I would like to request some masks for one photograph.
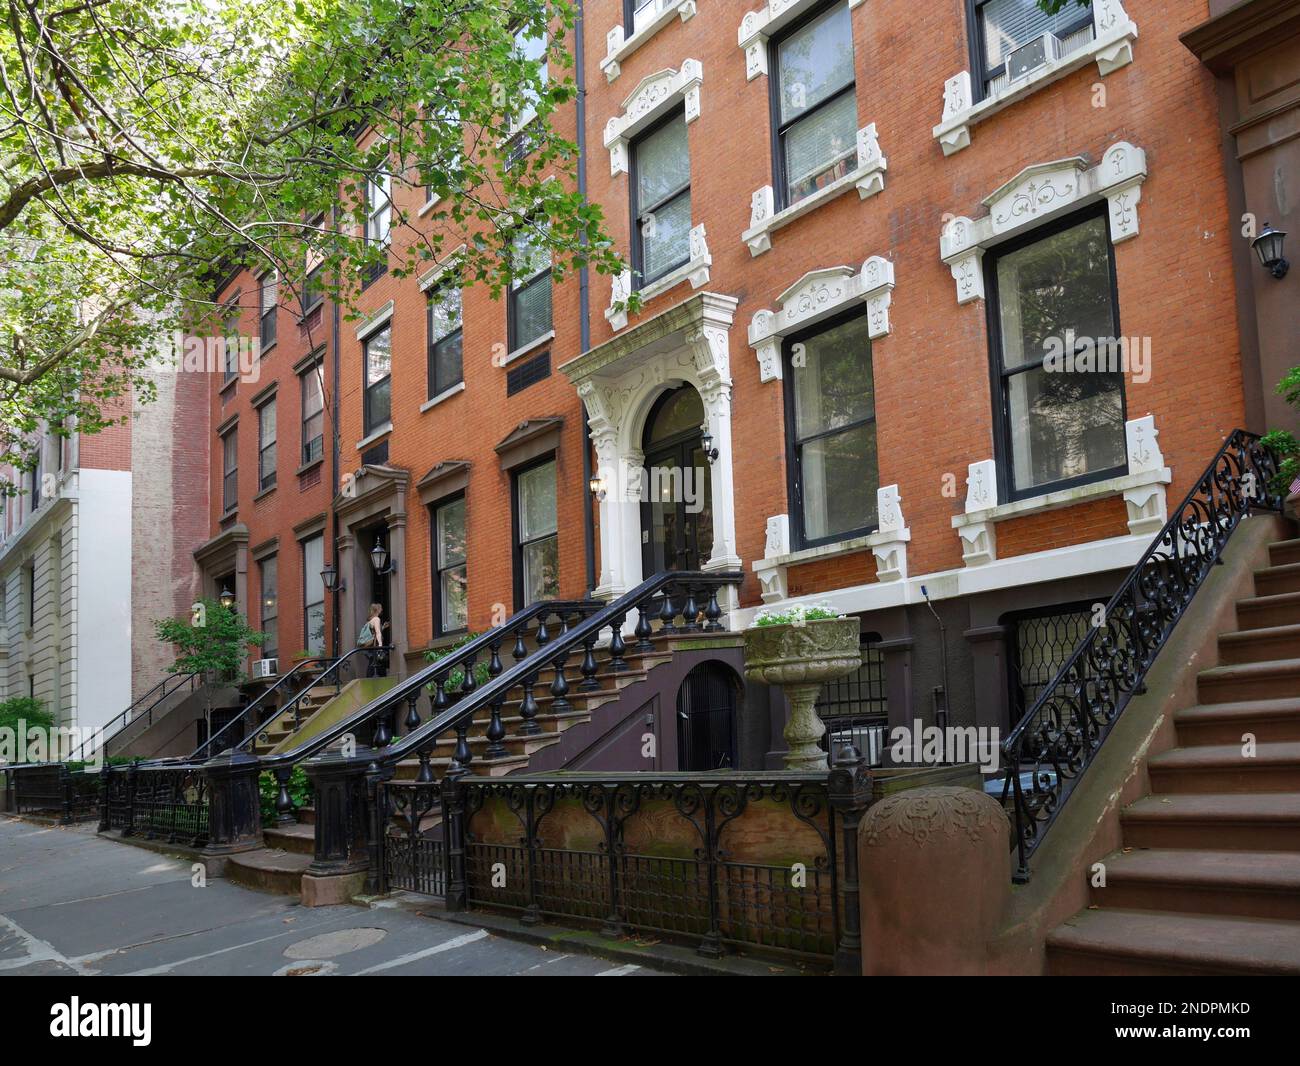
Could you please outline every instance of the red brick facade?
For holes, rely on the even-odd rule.
[[[756,312],[778,308],[778,296],[809,271],[885,257],[896,272],[887,333],[872,343],[880,485],[898,485],[909,535],[907,571],[913,577],[963,568],[963,545],[951,521],[964,509],[968,465],[995,456],[989,336],[985,300],[958,304],[952,273],[940,257],[940,233],[950,217],[985,215],[981,201],[1029,166],[1076,156],[1097,167],[1108,147],[1123,140],[1145,151],[1147,174],[1141,187],[1140,234],[1113,247],[1121,334],[1152,339],[1150,381],[1126,381],[1126,417],[1154,416],[1175,501],[1244,414],[1231,255],[1238,228],[1228,209],[1212,77],[1179,42],[1177,35],[1206,18],[1204,0],[1175,5],[1129,0],[1123,8],[1140,29],[1131,62],[1101,77],[1093,60],[971,126],[971,145],[946,157],[931,130],[941,119],[945,79],[971,66],[966,3],[871,0],[851,6],[858,125],[875,124],[888,165],[883,191],[861,200],[851,187],[773,234],[771,249],[755,257],[743,241],[754,191],[773,181],[768,75],[749,78],[736,32],[750,5],[700,0],[687,20],[675,18],[624,59],[613,83],[601,68],[606,33],[624,19],[620,0],[590,0],[585,4],[586,180],[621,251],[628,252],[629,174],[612,175],[603,130],[644,77],[693,59],[702,65],[699,117],[688,124],[692,224],[705,226],[712,264],[703,290],[739,299],[729,337],[736,550],[746,570],[741,606],[757,605],[760,588],[749,564],[764,557],[767,519],[789,513],[783,382],[763,381],[745,330]],[[463,292],[465,390],[427,409],[426,300],[414,279],[387,275],[361,293],[361,312],[371,314],[393,300],[392,424],[386,465],[409,472],[403,559],[408,647],[422,650],[433,638],[429,514],[415,483],[440,461],[466,460],[470,628],[483,629],[513,607],[510,482],[494,447],[525,419],[563,418],[558,463],[561,595],[586,593],[584,410],[573,386],[557,368],[582,354],[578,275],[554,286],[551,376],[510,397],[506,393],[506,309],[479,287]],[[287,305],[279,311],[279,341],[262,359],[260,381],[213,388],[212,426],[239,424],[239,507],[223,521],[246,524],[252,551],[279,537],[280,650],[286,656],[301,647],[301,570],[293,528],[331,509],[330,418],[337,409],[340,479],[360,466],[362,367],[355,322],[342,321],[335,352],[329,307],[305,330]],[[997,557],[1010,558],[1127,534],[1124,501],[1116,495],[1000,522]],[[299,388],[292,368],[317,345],[324,349],[328,393],[338,359],[337,405],[327,402],[325,458],[316,484],[299,475]],[[873,553],[863,550],[789,567],[789,596],[875,583]],[[250,401],[275,381],[278,389],[278,485],[256,500],[257,418]],[[618,332],[605,319],[612,279],[590,277],[590,349],[692,296],[685,281],[656,297]],[[255,336],[255,280],[245,274],[222,292],[243,292],[242,332]],[[220,447],[211,449],[212,534],[222,530]],[[395,202],[418,226],[415,192]],[[558,126],[574,136],[572,112]]]

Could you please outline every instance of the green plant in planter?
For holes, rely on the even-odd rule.
[[[1300,476],[1300,443],[1292,432],[1284,430],[1273,430],[1261,438],[1261,442],[1273,452],[1279,464],[1278,472],[1270,481],[1268,487],[1271,492],[1285,496],[1289,494],[1291,486]],[[1290,369],[1279,383],[1276,390],[1289,405],[1300,411],[1300,365]]]
[[[799,626],[808,621],[839,618],[844,616],[823,602],[808,604],[797,604],[779,609],[762,608],[757,611],[752,623],[753,627],[762,627],[782,625],[792,625]]]
[[[274,774],[269,772],[262,772],[259,776],[259,789],[261,818],[263,826],[273,826],[278,816],[276,805],[279,794],[279,786]],[[313,790],[308,777],[303,767],[295,766],[292,771],[288,785],[288,791],[295,810],[310,805],[313,799]]]
[[[480,633],[470,632],[445,647],[431,648],[425,652],[425,662],[434,663],[453,654],[478,637]],[[444,683],[444,691],[450,695],[459,691],[464,682],[465,676],[463,668],[458,666],[450,671]],[[477,686],[481,687],[489,681],[489,664],[481,659],[474,665],[474,679]],[[426,688],[432,695],[436,690],[436,686],[431,683]]]

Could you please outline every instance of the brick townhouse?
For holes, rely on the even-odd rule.
[[[229,375],[211,384],[210,538],[195,555],[210,593],[228,589],[268,636],[266,659],[350,647],[370,601],[383,603],[401,672],[417,667],[427,649],[489,626],[539,596],[616,596],[661,569],[744,570],[732,623],[745,624],[759,606],[820,599],[863,618],[864,669],[828,692],[823,709],[900,723],[946,710],[954,722],[1003,727],[1050,676],[1230,430],[1284,424],[1271,390],[1281,368],[1297,362],[1294,306],[1254,259],[1242,215],[1285,229],[1295,204],[1265,174],[1295,142],[1261,128],[1260,114],[1296,114],[1284,77],[1233,99],[1232,11],[1270,12],[1276,41],[1296,32],[1282,5],[1102,0],[1047,16],[1030,0],[771,0],[765,8],[716,0],[586,0],[577,55],[582,103],[559,116],[558,132],[580,142],[584,192],[600,205],[630,270],[616,278],[578,272],[553,285],[546,261],[522,247],[509,293],[451,289],[437,275],[368,278],[353,322],[327,302],[291,302],[277,278],[229,277],[217,296],[263,348],[256,382]],[[369,225],[376,239],[402,240],[394,215],[417,227],[437,212],[418,189],[373,182]],[[1257,138],[1246,153],[1233,147],[1243,129]],[[1052,344],[1077,362],[1051,363]]]

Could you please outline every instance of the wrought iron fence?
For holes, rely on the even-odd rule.
[[[1132,696],[1139,690],[1147,671],[1211,571],[1237,524],[1254,510],[1280,510],[1282,501],[1267,490],[1277,461],[1255,434],[1235,429],[1106,605],[1099,617],[1008,736],[1002,746],[1006,775],[1002,795],[1011,812],[1018,863],[1015,881],[1028,880],[1028,862]]]
[[[67,824],[96,817],[98,810],[100,784],[96,774],[69,770],[61,762],[5,768],[10,809],[16,814],[39,815],[58,818],[61,823]]]
[[[849,942],[847,969],[857,966],[856,850],[841,853],[868,800],[864,760],[827,773],[753,772],[598,775],[575,773],[493,779],[465,776],[436,782],[390,781],[378,786],[377,861],[384,874],[378,890],[402,889],[445,897],[448,906],[514,911],[528,924],[546,920],[598,926],[607,936],[642,935],[694,941],[702,955],[719,956],[729,947],[826,964]]]
[[[136,836],[194,847],[205,847],[209,833],[208,783],[200,765],[141,765],[111,768],[107,775],[107,805],[101,816],[101,825],[121,830],[124,836]]]

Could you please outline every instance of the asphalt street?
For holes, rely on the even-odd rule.
[[[509,940],[479,928],[431,919],[395,906],[306,908],[289,898],[256,892],[220,879],[196,887],[191,864],[95,836],[92,826],[48,827],[0,816],[0,976],[55,974],[104,975],[411,975],[642,976],[654,973],[648,968]]]

